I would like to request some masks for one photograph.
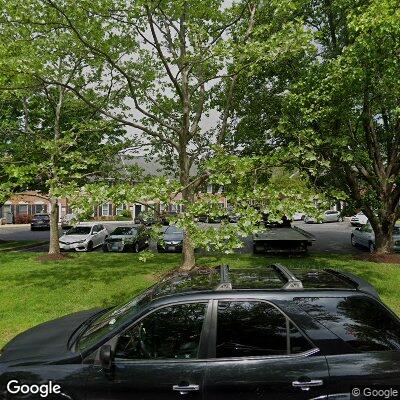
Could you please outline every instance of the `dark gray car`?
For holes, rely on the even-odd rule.
[[[149,236],[146,230],[143,226],[120,226],[115,229],[111,233],[109,237],[105,241],[103,248],[103,252],[122,252],[129,251],[138,252],[148,246]]]
[[[31,225],[30,227],[31,231],[42,229],[50,229],[50,218],[49,214],[45,213],[37,213],[39,214],[34,214],[31,221]]]
[[[157,248],[158,252],[182,252],[183,239],[184,235],[184,231],[180,228],[176,226],[168,226],[165,230],[163,234],[163,238],[157,244]]]

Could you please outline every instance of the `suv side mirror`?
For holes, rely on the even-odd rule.
[[[113,360],[113,353],[110,345],[104,345],[100,348],[100,352],[99,357],[101,366],[103,367],[105,372],[107,373],[111,372]]]

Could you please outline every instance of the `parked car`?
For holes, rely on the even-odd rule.
[[[74,223],[74,221],[76,218],[76,216],[72,213],[68,213],[63,216],[61,220],[61,226],[62,230],[67,230],[73,227]]]
[[[361,246],[369,249],[372,254],[375,248],[375,235],[371,225],[368,221],[366,224],[361,227],[357,227],[351,234],[351,244],[354,246]],[[394,226],[393,237],[393,243],[394,251],[400,252],[400,224],[399,222]]]
[[[229,213],[222,213],[218,215],[201,215],[197,217],[197,221],[200,222],[212,224],[222,223],[220,222],[225,221],[235,223],[239,220],[238,216],[232,215],[227,214]]]
[[[33,215],[30,226],[30,230],[32,231],[40,229],[50,229],[50,218],[49,214],[45,213],[38,213]]]
[[[103,252],[122,252],[129,251],[138,252],[148,246],[149,235],[146,230],[143,226],[121,226],[114,229],[109,236],[105,240],[103,247]]]
[[[164,279],[121,307],[97,309],[75,313],[37,326],[17,336],[2,349],[0,359],[0,395],[9,398],[5,392],[8,385],[16,392],[21,384],[45,384],[59,385],[63,394],[57,397],[78,400],[121,399],[176,399],[183,395],[191,399],[267,400],[351,399],[353,388],[388,388],[398,386],[400,373],[400,320],[380,299],[373,287],[363,280],[353,275],[332,270],[289,270],[280,264],[267,267],[230,270],[227,266],[190,273],[179,273]]]
[[[292,216],[292,220],[295,221],[300,221],[304,220],[305,216],[306,217],[305,213],[301,212],[297,212]]]
[[[178,213],[173,211],[169,211],[171,212],[164,212],[159,216],[159,220],[163,226],[167,226],[170,225],[172,219],[177,217]]]
[[[239,215],[229,213],[227,218],[230,223],[237,223],[239,221],[240,217]]]
[[[199,215],[195,218],[197,222],[207,223],[208,221],[208,216],[204,214],[200,215]]]
[[[340,211],[330,210],[328,210],[323,213],[322,220],[318,221],[314,218],[307,216],[304,219],[305,223],[314,223],[321,222],[319,223],[334,222],[342,222],[343,220],[342,216]]]
[[[158,252],[182,252],[183,241],[184,235],[184,231],[180,228],[173,225],[169,225],[165,230],[163,234],[162,239],[157,244],[157,248]]]
[[[71,250],[86,252],[92,251],[95,248],[103,245],[105,241],[108,236],[108,232],[106,228],[101,224],[95,223],[81,223],[76,226],[70,229],[62,235],[59,239],[60,248],[62,251]]]
[[[368,217],[362,212],[360,212],[350,218],[350,222],[352,226],[361,226],[365,225],[368,221]]]
[[[137,224],[142,224],[146,226],[150,226],[155,224],[156,223],[156,219],[153,213],[143,212],[136,217],[135,216],[134,223]]]

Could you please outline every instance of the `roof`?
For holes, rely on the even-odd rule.
[[[206,269],[188,273],[179,273],[165,279],[153,287],[151,296],[153,299],[171,295],[196,292],[211,291],[217,292],[224,291],[249,290],[299,291],[314,290],[337,290],[362,291],[375,297],[379,297],[374,288],[362,279],[347,273],[330,269],[296,269],[290,270],[281,264],[275,264],[263,267],[231,269],[227,266],[220,266],[214,269]]]

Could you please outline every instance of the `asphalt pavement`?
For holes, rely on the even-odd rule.
[[[362,251],[362,250],[351,247],[350,240],[351,231],[355,229],[347,221],[343,222],[339,222],[318,224],[306,224],[301,220],[292,224],[314,235],[316,240],[309,249],[310,254],[324,252],[344,254],[355,253]],[[35,240],[42,241],[49,240],[49,231],[31,231],[29,225],[2,225],[0,228],[0,240]],[[244,253],[252,252],[252,238],[248,237],[244,239],[244,247],[237,252]],[[131,224],[131,222],[126,222],[108,221],[103,223],[109,232],[122,224]],[[43,245],[25,251],[47,251],[49,246]],[[155,249],[155,244],[151,240],[150,249]],[[210,224],[210,226],[217,227],[217,224]],[[60,235],[63,233],[60,227]],[[98,247],[97,251],[101,251]]]
[[[309,253],[318,253],[325,252],[347,254],[351,253],[353,254],[362,251],[362,250],[355,248],[351,245],[350,239],[351,233],[355,228],[351,226],[349,222],[346,221],[342,222],[335,222],[318,224],[307,224],[302,221],[294,222],[294,225],[314,235],[316,240],[309,249]]]

